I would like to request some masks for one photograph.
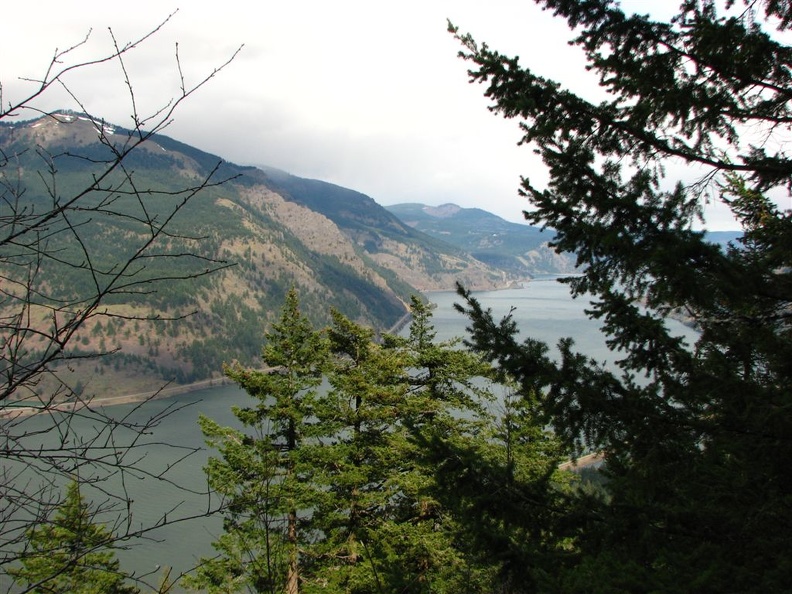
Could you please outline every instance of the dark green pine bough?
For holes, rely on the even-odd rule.
[[[490,543],[522,551],[533,559],[568,547],[552,531],[555,514],[532,509],[525,492],[546,503],[568,489],[565,474],[557,469],[564,455],[556,440],[535,422],[525,401],[505,397],[495,412],[492,386],[509,382],[482,359],[454,342],[436,342],[429,306],[413,298],[413,319],[408,337],[386,336],[376,342],[373,332],[333,311],[333,325],[322,331],[315,330],[299,309],[296,292],[290,291],[279,320],[265,336],[261,370],[230,365],[225,372],[254,398],[252,405],[234,411],[243,429],[225,427],[201,417],[201,429],[219,455],[210,459],[205,469],[211,486],[224,500],[224,530],[214,544],[218,556],[204,561],[187,585],[210,594],[242,591],[295,594],[316,592],[359,593],[383,592],[455,594],[492,592],[495,585],[514,583],[524,557],[490,555]],[[474,480],[460,480],[468,461],[482,460]],[[503,493],[521,495],[518,503]]]
[[[788,2],[685,2],[669,24],[622,13],[613,1],[539,1],[568,22],[610,99],[594,105],[456,31],[473,81],[485,84],[495,112],[520,121],[525,140],[542,156],[551,176],[546,189],[523,180],[522,192],[531,202],[527,220],[555,229],[557,250],[576,253],[581,274],[566,281],[575,296],[591,296],[590,315],[599,319],[620,360],[615,371],[576,353],[571,338],[559,342],[560,357],[551,360],[547,344],[519,339],[513,318],[495,319],[463,288],[472,351],[435,341],[428,308],[415,300],[409,338],[387,337],[376,343],[372,332],[337,314],[326,332],[313,329],[298,309],[296,293],[289,294],[281,319],[266,336],[262,371],[231,367],[226,372],[255,398],[253,406],[235,411],[245,430],[224,428],[204,418],[201,429],[221,454],[206,466],[211,485],[225,498],[224,532],[215,544],[219,556],[202,566],[191,585],[208,592],[693,592],[792,592],[792,457],[791,214],[777,207],[776,197],[789,195],[792,165],[783,150],[792,120],[792,51],[776,39],[792,24],[792,8]],[[695,228],[704,195],[716,195],[729,206],[744,230],[741,241],[725,249],[712,244]],[[600,487],[572,479],[558,468],[568,455],[590,450],[605,454]],[[688,345],[667,330],[665,318],[678,311],[689,317],[701,331],[697,345]],[[664,169],[668,166],[689,166],[700,173],[694,183],[669,186]]]
[[[571,339],[560,342],[561,359],[552,361],[545,345],[529,339],[519,342],[512,319],[495,320],[464,292],[474,348],[518,380],[523,395],[539,395],[538,411],[566,446],[603,451],[608,495],[594,498],[581,492],[568,500],[570,548],[549,574],[534,566],[531,589],[563,592],[792,592],[792,337],[790,333],[792,286],[792,220],[771,196],[789,204],[792,163],[785,150],[792,121],[792,50],[779,39],[787,38],[792,22],[790,1],[684,1],[670,23],[623,13],[616,2],[604,0],[546,0],[536,2],[575,28],[575,42],[610,95],[597,105],[536,74],[512,57],[504,56],[450,27],[463,46],[462,57],[471,64],[471,81],[484,84],[494,112],[519,121],[524,140],[543,158],[551,179],[545,188],[523,179],[521,192],[530,201],[527,220],[556,230],[555,248],[576,254],[581,274],[566,281],[575,296],[592,295],[590,315],[601,321],[610,345],[620,353],[619,370],[613,372],[575,353]],[[694,230],[705,196],[715,196],[729,206],[745,235],[725,250],[707,242],[703,233]],[[686,345],[667,330],[663,319],[677,310],[692,318],[701,333],[697,345]],[[668,184],[664,167],[689,165],[699,173],[696,182]],[[507,546],[490,554],[521,553]]]

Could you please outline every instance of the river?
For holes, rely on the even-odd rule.
[[[151,470],[165,469],[181,457],[181,451],[166,447],[162,443],[201,449],[169,470],[167,474],[172,483],[149,477],[128,482],[128,490],[135,501],[132,511],[132,527],[150,525],[166,514],[168,521],[200,514],[212,505],[206,493],[207,487],[202,468],[211,453],[205,447],[197,423],[200,413],[225,425],[238,426],[230,408],[235,405],[245,405],[251,402],[246,394],[234,386],[227,385],[151,401],[136,409],[133,405],[116,405],[106,410],[117,418],[128,416],[142,420],[176,407],[178,411],[164,417],[147,439],[148,443],[140,452],[145,454],[144,464]],[[615,359],[605,346],[598,323],[588,319],[583,310],[589,304],[585,299],[571,300],[566,287],[550,279],[531,281],[525,288],[478,293],[474,296],[499,318],[515,306],[513,315],[524,336],[539,339],[554,345],[560,337],[572,336],[579,351],[602,361]],[[200,557],[212,554],[211,541],[222,531],[220,518],[202,518],[194,520],[172,523],[152,533],[150,540],[130,544],[130,548],[118,552],[123,568],[138,575],[152,574],[151,581],[156,583],[162,567],[172,566],[174,575],[191,569]],[[427,296],[437,306],[432,315],[439,341],[464,335],[466,319],[452,307],[461,299],[453,292],[436,292]],[[693,340],[696,333],[672,320],[673,330]],[[187,493],[173,485],[188,486],[194,493]],[[5,590],[3,581],[8,578],[0,575],[0,590]]]

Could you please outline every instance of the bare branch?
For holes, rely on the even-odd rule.
[[[130,160],[171,123],[179,106],[234,61],[241,48],[194,84],[187,84],[176,47],[179,92],[148,115],[141,114],[126,57],[161,30],[176,13],[132,42],[121,45],[110,28],[111,50],[95,59],[69,64],[70,56],[87,44],[91,34],[64,50],[56,50],[40,79],[26,79],[37,87],[20,101],[6,104],[0,84],[0,123],[34,113],[65,125],[79,116],[94,126],[97,141],[84,149],[54,149],[43,144],[34,149],[18,151],[0,137],[0,568],[21,561],[28,552],[25,544],[32,527],[47,523],[62,501],[62,487],[73,479],[88,488],[96,500],[92,516],[113,528],[113,536],[97,548],[129,546],[136,538],[154,539],[159,527],[211,514],[213,505],[206,490],[207,508],[196,514],[176,504],[152,523],[140,526],[133,521],[132,484],[143,479],[196,495],[172,478],[171,469],[192,457],[197,450],[152,440],[152,430],[182,407],[174,404],[157,413],[147,413],[146,403],[162,394],[160,389],[118,419],[74,382],[68,371],[89,361],[121,356],[117,346],[82,349],[78,335],[100,320],[177,322],[195,312],[184,309],[117,310],[109,304],[111,298],[136,297],[142,304],[156,297],[158,290],[176,281],[197,281],[231,265],[201,246],[206,239],[199,231],[179,229],[178,217],[202,195],[234,178],[221,176],[221,163],[180,187],[153,187],[136,173]],[[90,112],[65,80],[67,74],[77,74],[116,60],[127,90],[132,128],[121,131]],[[82,111],[77,115],[42,112],[34,103],[57,84]],[[172,450],[172,461],[156,470],[143,464],[152,448]],[[110,255],[94,235],[121,233],[124,248]],[[80,186],[64,182],[64,169],[70,166],[85,172]],[[22,591],[33,591],[42,583],[22,585]],[[58,282],[68,273],[73,282]]]

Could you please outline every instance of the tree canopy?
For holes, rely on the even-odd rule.
[[[531,418],[522,402],[509,406],[503,419],[488,408],[493,401],[491,366],[456,342],[436,342],[429,306],[415,297],[412,302],[413,319],[408,337],[386,336],[376,340],[374,332],[333,311],[333,325],[321,333],[314,330],[299,311],[295,291],[288,295],[280,322],[265,336],[264,371],[231,366],[226,373],[258,401],[256,406],[234,411],[245,429],[223,428],[203,417],[201,428],[221,457],[211,459],[205,470],[214,489],[225,498],[224,532],[214,545],[220,555],[203,563],[189,585],[210,592],[347,592],[491,592],[494,584],[506,584],[524,574],[509,555],[510,544],[521,551],[552,549],[558,543],[541,532],[553,521],[533,522],[541,513],[511,522],[512,507],[489,506],[499,498],[496,492],[482,504],[480,491],[500,482],[505,490],[533,489],[544,494],[560,492],[559,447]],[[460,489],[463,467],[448,460],[482,456],[496,469],[491,474]],[[463,523],[481,521],[493,529],[485,540]],[[481,546],[487,541],[501,546],[494,554]],[[327,380],[319,386],[320,371]],[[521,427],[510,426],[519,417]],[[437,451],[428,444],[442,444]]]
[[[580,274],[565,280],[574,296],[591,299],[590,315],[599,320],[619,360],[615,370],[576,354],[572,339],[561,341],[559,359],[550,358],[546,344],[517,338],[518,327],[508,318],[497,321],[463,290],[472,330],[471,345],[518,379],[523,396],[539,394],[541,415],[567,446],[604,452],[607,495],[592,498],[581,490],[577,531],[574,556],[557,587],[573,591],[788,591],[792,586],[790,543],[792,484],[785,464],[792,452],[792,335],[792,215],[778,204],[789,197],[792,163],[786,152],[792,120],[792,52],[781,40],[789,26],[792,7],[788,2],[686,0],[669,23],[624,13],[616,2],[605,0],[536,0],[566,22],[608,97],[597,105],[536,74],[516,57],[505,56],[450,26],[464,47],[460,55],[471,64],[470,81],[484,84],[494,112],[519,121],[524,141],[540,155],[550,176],[546,186],[523,178],[521,194],[528,199],[527,220],[556,230],[555,248],[576,254]],[[725,249],[709,243],[700,227],[706,197],[726,202],[743,231],[743,238]],[[694,346],[671,333],[663,320],[670,314],[683,314],[701,333]],[[689,166],[697,177],[669,180],[670,166]]]
[[[17,584],[27,592],[42,594],[138,594],[140,589],[125,583],[127,576],[122,570],[113,550],[115,537],[106,527],[97,522],[93,512],[80,493],[80,482],[72,481],[67,488],[66,496],[53,518],[32,527],[27,534],[29,551],[22,559],[22,566],[8,571]]]

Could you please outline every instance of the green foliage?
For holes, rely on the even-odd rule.
[[[528,219],[556,230],[555,248],[576,254],[582,275],[566,280],[575,296],[593,295],[590,315],[601,321],[611,347],[622,354],[617,369],[607,369],[576,353],[571,339],[559,343],[560,359],[550,360],[546,346],[530,339],[519,342],[513,320],[496,321],[465,293],[474,347],[516,380],[524,397],[540,394],[538,412],[568,448],[603,450],[607,497],[591,497],[581,488],[572,502],[578,535],[574,560],[557,573],[553,591],[641,591],[752,592],[788,591],[792,588],[789,507],[792,484],[786,465],[792,450],[791,380],[792,216],[768,198],[775,193],[788,194],[792,161],[774,142],[789,135],[790,51],[768,27],[782,32],[789,24],[789,4],[765,2],[766,20],[752,9],[737,16],[720,16],[717,1],[684,2],[677,17],[669,24],[624,14],[612,1],[547,0],[538,2],[575,27],[577,43],[610,95],[602,104],[591,103],[466,36],[460,36],[472,80],[483,83],[497,113],[521,119],[525,141],[537,148],[551,176],[545,189],[524,178],[522,192],[531,202]],[[692,229],[700,216],[702,187],[728,204],[745,232],[740,242],[723,250]],[[663,318],[676,309],[691,315],[702,334],[695,348],[670,332]],[[667,186],[664,169],[671,158],[706,170],[700,184]],[[762,137],[761,147],[751,145],[744,135],[749,128]],[[473,473],[482,457],[472,457],[467,465]]]
[[[227,500],[224,527],[226,532],[214,545],[220,556],[204,562],[191,582],[192,587],[213,592],[231,592],[246,587],[258,592],[296,592],[299,568],[300,549],[310,542],[312,530],[306,516],[310,516],[318,497],[316,486],[310,482],[314,471],[301,460],[301,450],[305,441],[322,439],[328,432],[320,414],[317,388],[321,383],[327,348],[322,336],[300,312],[297,294],[293,288],[288,294],[279,320],[265,336],[266,341],[262,353],[263,369],[247,369],[237,363],[226,368],[225,373],[257,401],[255,406],[234,409],[234,414],[248,431],[221,427],[204,416],[199,422],[209,445],[217,448],[222,457],[210,459],[206,469],[210,485]]]
[[[398,352],[382,348],[373,342],[373,332],[354,323],[337,312],[333,312],[333,324],[327,333],[335,362],[327,375],[330,388],[327,398],[327,408],[337,420],[337,431],[329,447],[318,453],[323,461],[324,471],[320,479],[326,494],[315,512],[315,524],[325,537],[316,549],[313,575],[330,579],[338,591],[364,592],[380,590],[380,560],[374,557],[379,534],[398,495],[402,448],[398,442],[400,410],[406,378],[404,361]]]
[[[547,429],[539,417],[537,399],[515,394],[510,376],[501,369],[495,369],[470,350],[455,348],[456,343],[435,344],[427,307],[415,301],[409,343],[413,353],[415,401],[419,412],[413,422],[413,439],[416,445],[416,455],[429,479],[425,488],[446,517],[459,557],[485,585],[483,591],[537,591],[539,585],[552,590],[554,572],[574,547],[574,532],[565,525],[567,516],[573,512],[567,501],[570,492],[568,475],[559,471],[559,465],[569,453]],[[498,382],[498,398],[494,400],[480,378],[489,378]]]
[[[28,591],[40,594],[135,594],[140,590],[125,583],[127,576],[123,573],[112,549],[114,538],[110,531],[101,524],[95,523],[92,512],[80,493],[79,483],[74,481],[68,485],[65,499],[52,519],[33,526],[28,533],[27,548],[22,558],[22,567],[8,569],[16,584]]]
[[[540,512],[521,522],[510,522],[503,505],[484,514],[494,526],[513,525],[497,559],[482,554],[480,541],[461,522],[473,519],[472,495],[483,487],[517,491],[527,486],[562,493],[563,483],[556,468],[562,453],[556,442],[513,402],[504,414],[489,412],[494,399],[490,383],[497,374],[478,356],[460,348],[458,342],[436,343],[430,307],[414,297],[412,304],[413,318],[409,338],[386,336],[378,342],[372,331],[333,311],[333,323],[322,337],[298,310],[296,292],[292,290],[263,350],[264,371],[234,365],[226,373],[255,397],[257,405],[234,411],[245,429],[222,428],[209,419],[200,419],[203,432],[222,457],[211,459],[206,469],[211,485],[227,502],[223,536],[214,544],[220,556],[203,564],[191,585],[213,592],[234,592],[246,587],[257,592],[390,592],[423,593],[489,592],[523,575],[506,557],[512,550],[542,547],[552,522],[535,523]],[[495,471],[490,485],[470,483],[470,489],[455,486],[464,480],[455,461],[471,453],[484,456]],[[427,443],[444,447],[442,456]]]
[[[200,425],[209,445],[217,448],[221,458],[211,458],[205,469],[211,488],[227,500],[224,532],[213,544],[219,556],[204,560],[194,575],[190,576],[185,584],[189,587],[212,593],[236,592],[251,589],[257,592],[281,592],[285,583],[287,551],[283,525],[279,459],[277,448],[263,436],[256,438],[230,428],[224,428],[202,416]]]

